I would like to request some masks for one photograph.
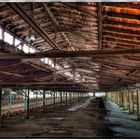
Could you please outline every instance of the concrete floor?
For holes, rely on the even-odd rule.
[[[46,112],[44,113],[41,111],[34,112],[30,114],[30,120],[26,120],[23,116],[18,116],[10,118],[4,119],[2,122],[3,126],[0,129],[0,137],[3,138],[7,137],[8,138],[108,138],[112,137],[112,132],[110,129],[110,125],[106,123],[104,117],[106,113],[106,111],[100,99],[96,99],[90,98],[75,104],[67,106],[67,107],[52,109],[46,109]]]
[[[109,100],[107,100],[106,103],[106,109],[108,110],[105,118],[111,125],[111,128],[114,134],[113,133],[115,139],[116,138],[140,138],[140,121],[137,121],[137,114],[132,114],[130,115],[128,110],[124,110],[123,108],[118,107],[118,105],[117,105],[111,101]]]

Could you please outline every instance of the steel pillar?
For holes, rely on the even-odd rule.
[[[47,91],[43,90],[43,112],[45,112],[45,108],[46,98],[46,92]]]
[[[2,87],[0,85],[0,127],[2,127]]]
[[[36,92],[36,107],[38,104],[38,97]]]
[[[72,93],[70,91],[69,95],[70,105],[72,103],[71,100],[71,95]]]
[[[28,88],[27,95],[27,111],[26,118],[29,119],[29,104],[30,100],[29,93],[30,95],[30,90]]]
[[[10,88],[8,92],[9,94],[8,93],[9,97],[9,112],[11,112],[12,106],[12,92]]]
[[[66,106],[68,104],[67,101],[67,92],[65,93],[66,97]]]
[[[54,91],[53,100],[53,108],[55,108],[55,100],[56,96]]]
[[[53,104],[53,96],[52,92],[50,92],[51,96],[51,104]]]
[[[62,92],[60,92],[60,105],[62,108]]]

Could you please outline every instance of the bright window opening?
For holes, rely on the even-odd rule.
[[[2,39],[2,29],[0,27],[0,39]]]
[[[17,48],[21,50],[22,50],[22,45],[19,45]]]
[[[19,45],[19,44],[22,42],[17,39],[15,39],[15,46]]]
[[[46,58],[45,59],[45,63],[48,64],[48,60],[50,59]]]
[[[6,32],[4,32],[4,41],[10,44],[11,46],[13,43],[13,36]]]
[[[45,59],[43,58],[40,60],[43,62],[45,62]]]
[[[30,47],[30,53],[34,53],[35,51],[36,50]]]
[[[49,66],[50,64],[51,66],[52,62],[49,58],[48,63]]]
[[[23,46],[23,50],[25,53],[29,53],[29,45],[28,47],[25,43]]]
[[[51,66],[54,67],[54,63],[52,62]]]

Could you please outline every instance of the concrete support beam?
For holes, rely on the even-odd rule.
[[[133,114],[134,112],[134,96],[133,91],[129,90],[129,114]]]
[[[106,98],[110,100],[111,100],[111,93],[110,92],[106,92]]]
[[[127,110],[128,108],[128,92],[125,90],[123,93],[123,108]]]
[[[43,112],[45,112],[45,108],[46,100],[46,92],[47,91],[43,90]]]
[[[117,104],[120,105],[119,98],[120,100],[120,94],[118,90],[117,93]]]
[[[123,95],[122,91],[119,91],[119,107],[122,107],[123,105]]]
[[[137,115],[138,117],[137,118],[139,122],[140,120],[140,90],[137,90]]]

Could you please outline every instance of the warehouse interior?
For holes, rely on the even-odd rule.
[[[140,82],[140,39],[140,2],[17,2],[13,3],[7,2],[1,2],[0,5],[0,138],[140,138]]]

